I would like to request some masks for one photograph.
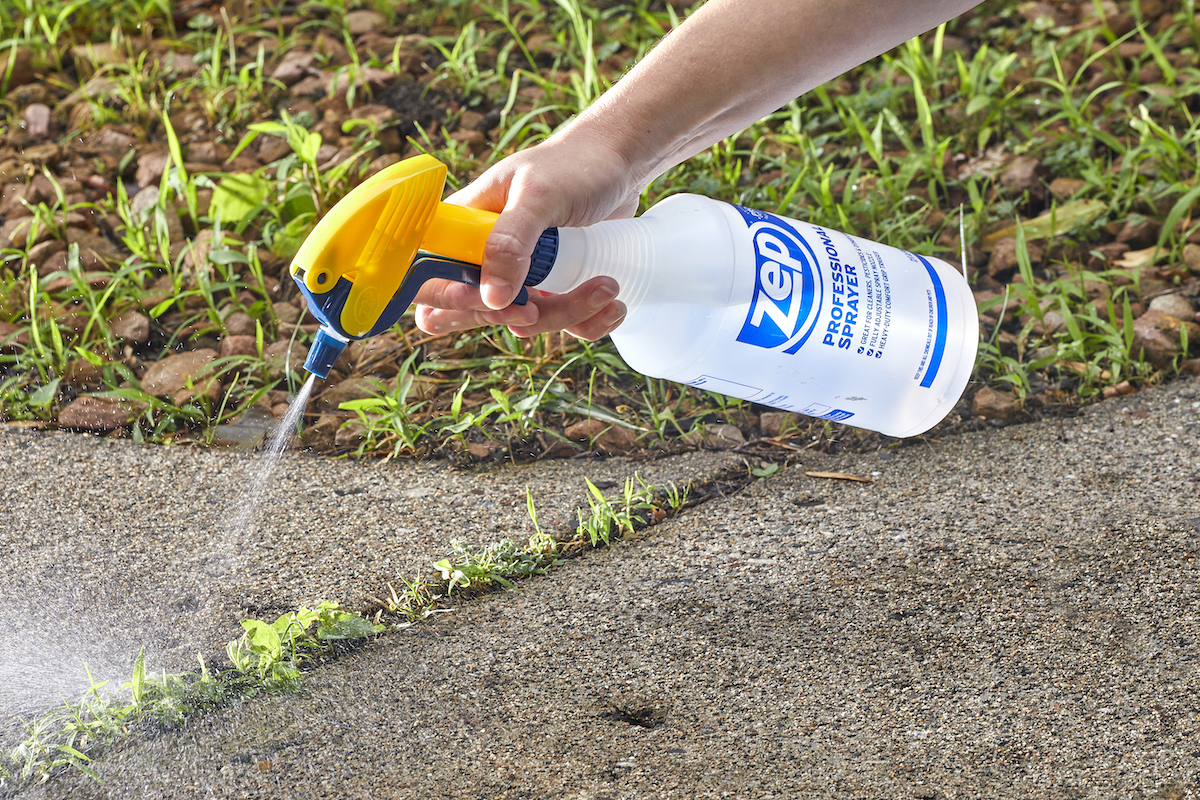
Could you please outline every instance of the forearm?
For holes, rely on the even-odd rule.
[[[974,6],[979,0],[823,0],[709,0],[561,134],[563,138],[599,141],[623,157],[640,187],[671,167],[745,127],[819,85]]]

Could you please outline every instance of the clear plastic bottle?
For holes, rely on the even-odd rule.
[[[560,294],[599,274],[616,278],[629,315],[611,336],[624,360],[639,372],[766,405],[903,437],[922,433],[944,419],[961,395],[972,372],[978,341],[977,310],[965,277],[946,263],[814,225],[689,194],[679,194],[662,201],[637,219],[608,221],[584,228],[560,228],[557,257],[538,288]]]

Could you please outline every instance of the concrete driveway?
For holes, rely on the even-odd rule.
[[[1200,380],[1186,380],[1089,408],[1076,418],[978,432],[879,453],[833,457],[810,454],[799,464],[509,591],[484,596],[309,673],[301,695],[258,699],[197,720],[182,730],[132,742],[96,762],[105,784],[68,774],[26,794],[46,798],[632,798],[637,797],[1192,798],[1200,785],[1200,588]],[[13,504],[2,540],[6,574],[20,577],[0,590],[5,647],[35,663],[27,691],[0,695],[0,706],[33,708],[60,687],[47,664],[82,649],[124,680],[132,651],[146,643],[158,667],[182,668],[237,634],[240,615],[271,615],[322,598],[352,601],[442,555],[451,537],[483,542],[528,534],[526,486],[551,525],[568,524],[583,498],[583,479],[618,480],[639,471],[652,483],[710,478],[738,463],[732,454],[706,454],[654,462],[550,463],[480,474],[448,472],[438,464],[333,462],[289,453],[268,493],[258,525],[235,536],[219,532],[251,458],[5,431],[0,446]],[[870,483],[808,477],[815,469],[871,477]]]

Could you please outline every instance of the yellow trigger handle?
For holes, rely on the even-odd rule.
[[[419,249],[429,253],[477,265],[482,263],[485,242],[499,215],[493,212],[440,202],[429,227],[421,241]]]
[[[343,277],[352,286],[336,316],[344,333],[352,337],[364,336],[376,325],[388,304],[410,276],[413,261],[420,251],[444,258],[479,265],[482,261],[484,244],[499,214],[440,202],[447,168],[430,155],[420,155],[386,167],[350,192],[320,220],[296,254],[291,269],[293,276],[303,275],[304,288],[315,295],[327,295]]]

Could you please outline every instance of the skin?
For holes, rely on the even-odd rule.
[[[661,173],[739,131],[815,87],[973,7],[979,0],[709,0],[588,109],[543,143],[505,158],[447,201],[501,213],[485,246],[482,289],[451,282],[429,282],[417,296],[417,325],[427,333],[440,334],[486,325],[505,324],[520,337],[560,329],[586,340],[601,338],[619,325],[626,313],[612,278],[596,277],[563,296],[533,292],[527,306],[510,305],[527,273],[531,253],[541,231],[552,226],[581,226],[636,213],[640,192]]]

